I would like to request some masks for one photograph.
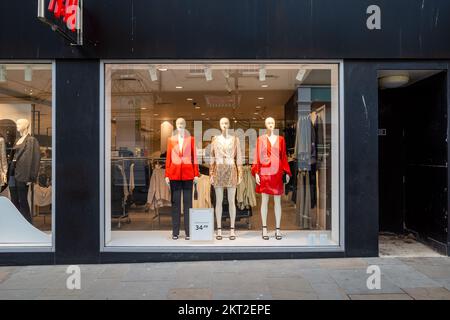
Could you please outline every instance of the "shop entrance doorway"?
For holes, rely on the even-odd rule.
[[[399,256],[447,254],[448,223],[448,187],[447,116],[447,73],[434,70],[398,71],[379,71],[379,215],[380,237],[380,255],[394,255]]]

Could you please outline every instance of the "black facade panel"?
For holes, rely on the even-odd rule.
[[[345,187],[342,191],[345,195],[345,232],[346,256],[378,256],[378,250],[378,124],[378,92],[377,73],[374,65],[362,62],[347,61],[345,65],[344,74],[344,100],[344,119],[345,133],[344,137],[345,155]]]
[[[56,263],[93,263],[98,261],[100,247],[99,242],[100,225],[99,162],[99,89],[99,61],[92,60],[84,61],[64,61],[58,60],[56,64],[56,77],[57,81],[56,96],[56,193]]]
[[[70,46],[47,26],[37,20],[37,0],[30,1],[0,1],[0,10],[2,17],[0,24],[0,59],[42,59],[65,58],[126,59],[151,59],[155,58],[176,59],[319,59],[329,58],[364,59],[418,58],[423,59],[446,58],[450,56],[450,43],[447,38],[450,27],[450,2],[446,0],[342,0],[338,2],[334,0],[232,0],[223,1],[180,0],[84,0],[84,24],[85,44],[82,48]],[[375,4],[381,8],[381,30],[369,30],[366,25],[369,16],[366,12],[368,7]]]

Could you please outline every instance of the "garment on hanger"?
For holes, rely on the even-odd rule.
[[[159,168],[154,168],[150,181],[150,186],[149,188],[147,201],[151,209],[154,209],[162,207],[167,207],[171,206],[171,194],[169,186],[165,183],[165,169]]]
[[[310,170],[311,164],[316,162],[316,153],[315,132],[313,122],[312,124],[310,113],[306,114],[300,115],[297,123],[297,129],[295,146],[294,151],[295,156],[298,162],[298,170]]]
[[[312,225],[311,216],[311,198],[310,171],[298,171],[297,188],[297,198],[296,196],[297,203],[296,203],[298,210],[297,219],[297,223],[301,229],[311,229]]]
[[[194,137],[186,135],[183,140],[183,144],[181,147],[177,136],[173,136],[168,139],[167,146],[167,153],[165,175],[167,177],[171,180],[192,180],[196,177],[199,177],[199,171]]]
[[[256,192],[275,195],[282,195],[284,190],[283,179],[283,174],[287,174],[291,177],[291,173],[287,158],[285,141],[282,136],[278,136],[272,147],[272,145],[267,135],[258,136],[257,143],[255,161],[252,167],[252,173],[255,177],[257,173],[260,177],[260,184],[256,186]]]
[[[5,140],[1,135],[0,138],[0,187],[1,187],[7,184],[8,179],[7,175],[8,167],[6,152],[6,144]]]
[[[123,163],[123,161],[117,162],[113,161],[111,167],[111,216],[123,216],[126,212],[128,208],[126,204],[128,203],[129,195],[126,178],[123,168],[119,163]]]
[[[135,165],[133,162],[130,166],[130,170],[129,187],[129,191],[132,195],[135,188],[135,180],[134,171]]]
[[[212,179],[212,184],[216,187],[237,187],[239,180],[242,180],[242,158],[239,140],[236,136],[233,136],[227,140],[221,136],[217,136],[212,139],[210,160],[211,158],[210,169],[210,176]]]
[[[246,209],[253,207],[257,205],[256,194],[256,185],[255,178],[252,176],[251,169],[249,166],[243,168],[243,175],[242,182],[237,187],[236,198],[236,202],[237,208],[242,210]]]
[[[210,208],[212,207],[211,196],[211,189],[210,176],[206,175],[201,175],[194,189],[197,188],[198,196],[197,200],[194,197],[194,193],[193,196],[193,208]]]
[[[41,186],[37,184],[33,184],[34,188],[34,195],[33,202],[31,201],[32,199],[32,192],[31,185],[28,192],[28,201],[31,207],[31,203],[32,203],[36,206],[40,207],[44,207],[49,205],[52,204],[52,188],[51,186],[47,187],[41,187]]]

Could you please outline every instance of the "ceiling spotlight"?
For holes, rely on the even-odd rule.
[[[6,82],[6,78],[7,74],[6,67],[5,65],[0,65],[0,82]]]
[[[25,81],[30,82],[32,81],[33,74],[33,70],[32,70],[31,66],[26,66],[25,69],[25,75],[24,77]]]
[[[158,80],[157,70],[156,67],[151,65],[150,67],[149,65],[149,71],[150,77],[153,82]]]
[[[168,68],[164,67],[159,67],[158,70],[164,72],[168,70]]]
[[[183,89],[183,87],[181,86],[176,86],[176,89]]]
[[[256,120],[258,119],[254,117],[251,119]]]
[[[193,101],[193,98],[188,98],[185,100],[189,101]]]
[[[259,71],[259,81],[265,81],[266,79],[266,74],[267,72],[265,66],[261,65],[263,66],[260,66]]]
[[[157,113],[153,114],[154,116],[158,116],[160,114],[155,114]]]
[[[263,88],[268,88],[269,86],[270,85],[264,84],[260,86]]]
[[[264,97],[258,97],[258,100],[264,100]]]
[[[260,109],[262,107],[260,106],[256,106],[256,109]]]
[[[205,66],[204,71],[205,76],[206,80],[206,81],[210,81],[213,80],[211,67],[209,66]]]
[[[254,112],[255,116],[256,115],[260,114],[258,112]]]
[[[202,116],[205,116],[207,114],[205,113],[201,113]]]
[[[200,109],[200,106],[195,106],[195,109]]]
[[[303,69],[299,69],[299,70],[296,76],[296,80],[300,82],[303,82],[308,75],[310,71],[310,70]]]
[[[142,107],[141,110],[147,110],[147,108],[146,107]]]

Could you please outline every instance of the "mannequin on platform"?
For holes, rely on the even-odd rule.
[[[221,118],[220,123],[221,135],[217,136],[213,138],[211,147],[210,180],[215,189],[216,201],[215,213],[216,213],[217,232],[216,237],[217,240],[222,240],[222,217],[224,190],[227,189],[230,219],[230,240],[236,240],[235,230],[236,210],[235,200],[237,187],[242,181],[242,161],[241,150],[239,140],[236,136],[229,134],[230,122],[228,118]]]
[[[181,217],[181,198],[183,198],[183,208],[185,235],[186,240],[190,240],[189,229],[189,210],[192,206],[193,183],[196,184],[200,175],[199,171],[194,137],[190,136],[186,129],[186,121],[182,118],[176,119],[176,131],[174,135],[168,139],[167,146],[167,153],[165,173],[165,179],[171,190],[172,204],[172,239],[177,240],[179,236]]]
[[[282,240],[281,229],[281,218],[282,214],[281,203],[281,196],[284,190],[284,184],[289,182],[291,174],[287,158],[286,146],[284,138],[275,134],[275,120],[270,117],[265,119],[266,133],[258,138],[256,150],[256,154],[252,168],[252,172],[255,177],[257,185],[256,192],[262,195],[261,211],[262,225],[262,239],[269,240],[267,225],[268,206],[270,195],[274,196],[274,204],[276,223],[276,240]]]
[[[20,138],[16,142],[13,148],[14,152],[14,155],[11,166],[9,184],[11,195],[11,199],[14,204],[28,222],[32,223],[30,208],[28,201],[28,193],[29,185],[37,181],[40,163],[40,148],[37,139],[30,135],[30,124],[28,120],[24,119],[19,119],[17,122],[17,130],[20,134]]]

